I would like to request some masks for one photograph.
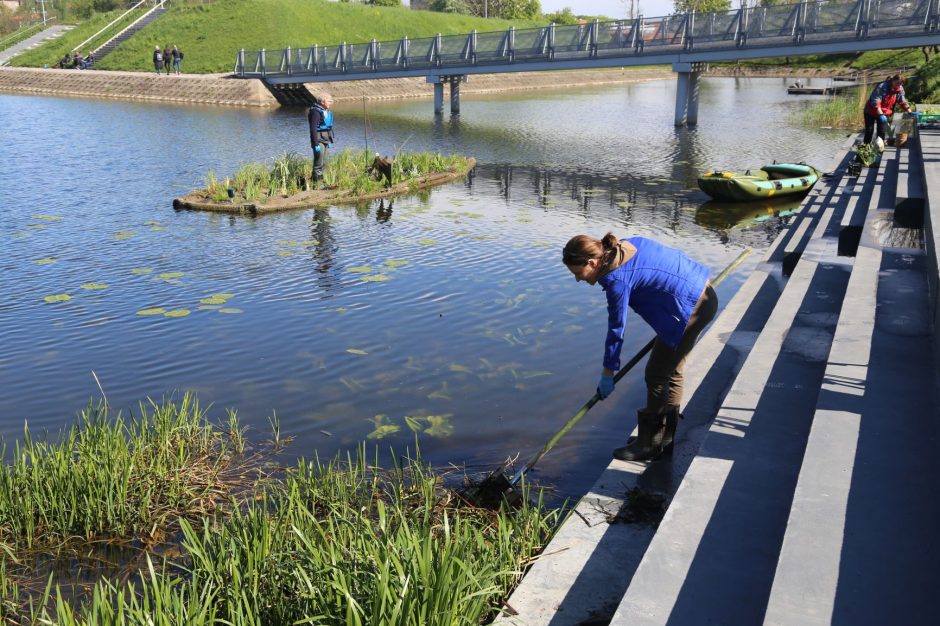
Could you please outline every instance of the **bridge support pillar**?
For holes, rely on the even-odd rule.
[[[450,106],[451,114],[455,115],[459,114],[460,108],[460,83],[467,81],[467,75],[441,75],[437,76],[428,76],[425,81],[434,85],[434,111],[435,115],[439,115],[443,113],[444,87],[445,83],[449,84],[450,90]]]
[[[677,74],[676,106],[675,111],[675,126],[693,126],[697,124],[698,115],[699,75],[708,68],[706,63],[674,63],[672,67]]]
[[[460,85],[461,79],[466,77],[456,76],[458,77],[450,77],[450,107],[452,116],[460,113]]]
[[[443,100],[444,86],[442,82],[436,82],[433,84],[434,92],[434,115],[440,115],[443,113]]]

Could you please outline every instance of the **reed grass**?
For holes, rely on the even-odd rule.
[[[28,427],[0,474],[0,544],[10,556],[37,550],[56,551],[75,542],[126,540],[153,541],[180,518],[197,519],[212,513],[231,496],[229,471],[236,467],[245,445],[243,435],[225,433],[211,426],[194,396],[186,395],[177,403],[171,402],[140,404],[139,416],[128,419],[110,415],[106,405],[90,406],[80,414],[79,421],[55,441],[35,437]],[[229,429],[238,427],[231,416]]]
[[[274,159],[270,167],[257,163],[249,163],[243,166],[222,187],[213,171],[208,172],[205,178],[205,195],[217,201],[227,200],[226,189],[230,185],[234,188],[238,201],[255,201],[278,195],[289,196],[304,190],[309,190],[313,166],[312,161],[294,152],[288,152]],[[384,182],[367,172],[375,154],[363,149],[355,150],[345,149],[328,157],[323,176],[323,184],[330,189],[348,190],[357,195],[384,190]],[[393,168],[395,183],[401,182],[412,183],[422,175],[458,170],[467,167],[467,158],[457,155],[444,155],[439,153],[401,152],[396,156]]]
[[[797,113],[798,121],[809,126],[848,129],[857,129],[864,126],[863,110],[868,89],[864,86],[851,90],[845,94],[829,98],[824,101],[812,104]]]
[[[225,507],[217,495],[227,491],[216,482],[192,477],[219,475],[224,461],[243,449],[244,437],[233,414],[229,414],[228,435],[207,426],[195,399],[187,395],[178,405],[150,403],[140,418],[126,422],[101,408],[83,412],[79,425],[67,431],[58,445],[39,443],[27,432],[3,475],[0,553],[0,624],[143,625],[276,624],[477,625],[492,617],[533,556],[540,551],[561,517],[561,511],[546,509],[524,483],[522,505],[493,511],[468,507],[420,457],[407,454],[390,469],[379,469],[377,458],[368,459],[365,447],[326,463],[302,460],[276,477],[254,483],[249,496]],[[23,586],[9,570],[21,566],[16,550],[23,545],[52,547],[71,534],[88,538],[127,532],[127,536],[178,519],[178,550],[144,555],[140,572],[97,580],[83,592],[72,585],[60,586],[51,574]]]

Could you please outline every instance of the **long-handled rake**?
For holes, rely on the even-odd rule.
[[[526,463],[507,478],[505,473],[506,463],[492,472],[478,484],[465,492],[464,497],[473,505],[495,509],[504,499],[512,501],[515,487],[526,473],[530,471],[543,456],[556,445],[559,440],[575,426],[600,399],[599,393],[595,393],[567,423]],[[643,359],[652,348],[656,338],[652,339],[618,371],[614,377],[615,384]],[[713,287],[719,284],[738,267],[751,252],[751,248],[747,248],[710,282]]]

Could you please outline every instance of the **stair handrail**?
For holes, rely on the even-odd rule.
[[[141,0],[97,32],[75,47],[70,51],[73,53],[82,49],[85,45],[93,40],[109,28],[142,5],[153,0]],[[129,28],[134,25],[157,9],[164,5],[165,0],[160,0],[157,4],[139,18],[123,29],[116,35],[94,50],[96,52],[108,43],[125,32]]]
[[[7,41],[23,35],[28,30],[47,25],[46,23],[40,21],[28,26],[18,28],[2,39],[0,39],[0,49]],[[56,16],[52,16],[47,18],[46,22],[56,19]]]

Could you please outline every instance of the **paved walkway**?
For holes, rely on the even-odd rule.
[[[73,25],[55,25],[47,28],[21,42],[18,43],[0,52],[0,66],[4,65],[13,57],[27,50],[35,47],[61,35],[71,29]]]

